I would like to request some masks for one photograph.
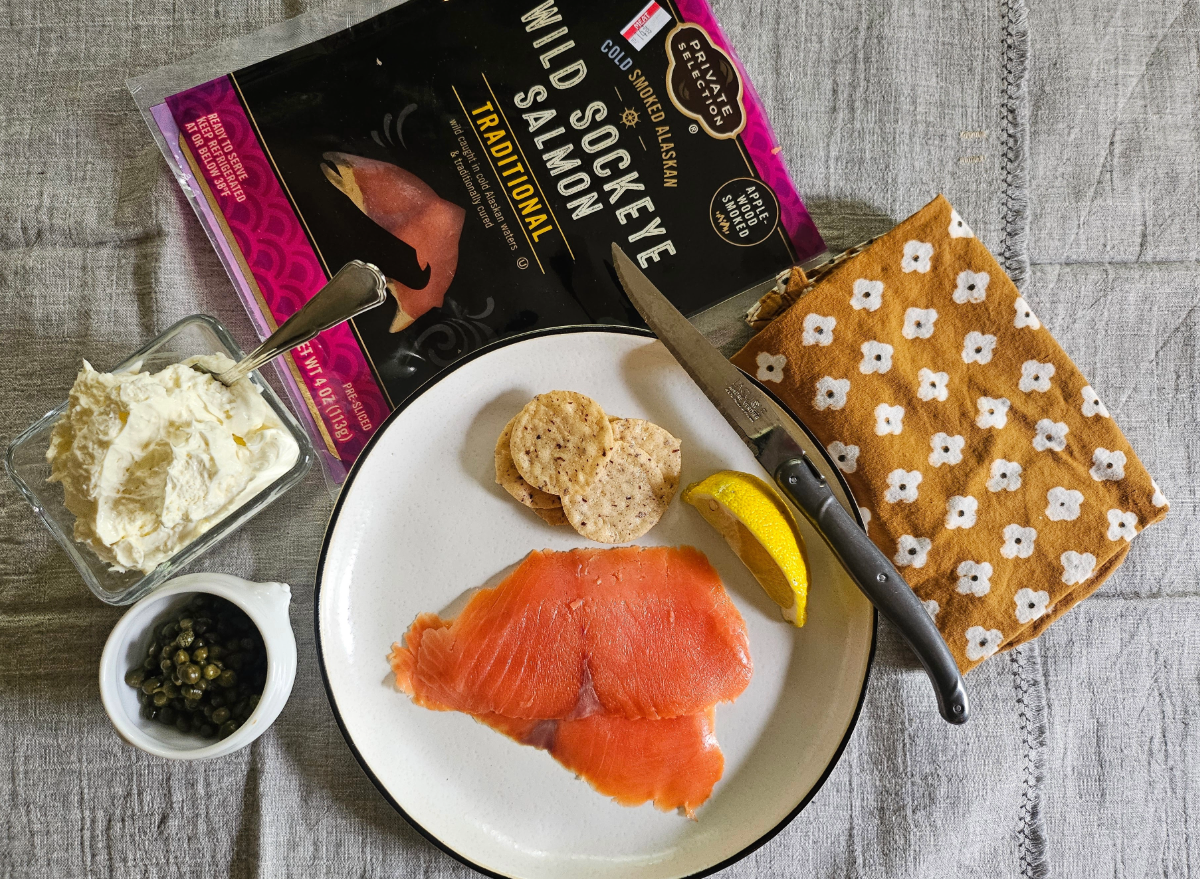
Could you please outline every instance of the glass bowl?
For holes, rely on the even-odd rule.
[[[75,516],[65,507],[62,486],[47,482],[51,469],[45,458],[53,426],[67,408],[66,401],[14,438],[5,455],[5,469],[77,568],[84,581],[96,596],[108,604],[121,605],[132,603],[178,573],[217,542],[243,524],[299,482],[311,467],[315,455],[309,438],[297,420],[257,371],[249,377],[299,446],[299,452],[295,466],[246,503],[146,575],[138,571],[115,572],[88,547],[73,540]],[[222,353],[238,362],[245,355],[226,329],[214,317],[194,315],[179,321],[110,371],[122,372],[141,360],[144,369],[153,373],[195,355]]]

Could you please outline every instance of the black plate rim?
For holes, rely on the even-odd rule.
[[[427,841],[460,863],[491,879],[515,879],[511,876],[495,872],[455,850],[418,822],[395,800],[372,770],[349,734],[332,691],[325,663],[321,637],[320,597],[326,559],[332,533],[349,489],[370,451],[389,426],[408,406],[455,370],[497,349],[536,338],[568,333],[601,332],[656,338],[650,330],[626,326],[580,325],[535,330],[495,341],[466,355],[429,380],[388,415],[359,454],[347,475],[331,513],[323,536],[314,586],[313,609],[315,643],[320,674],[329,705],[342,736],[360,768],[378,791],[399,815]],[[865,700],[876,652],[879,614],[871,606],[871,639],[861,687],[855,708],[843,737],[821,775],[802,799],[779,823],[730,857],[680,879],[702,879],[726,868],[750,855],[775,837],[796,818],[818,793],[840,760],[857,725]],[[806,425],[794,419],[821,452],[852,504],[852,513],[861,528],[863,523],[849,486],[822,446]],[[787,408],[773,393],[754,377],[747,375],[748,379],[787,412]]]

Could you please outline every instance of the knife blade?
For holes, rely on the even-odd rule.
[[[773,401],[728,360],[674,307],[615,242],[611,251],[617,276],[628,297],[653,332],[735,430],[784,493],[814,527],[864,595],[898,629],[921,662],[933,686],[941,716],[950,723],[963,724],[969,716],[969,701],[958,666],[928,612],[898,571],[837,500],[813,459],[819,455],[806,434],[774,405]]]

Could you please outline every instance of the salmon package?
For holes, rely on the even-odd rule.
[[[373,262],[388,276],[389,302],[301,346],[284,359],[280,374],[337,483],[389,412],[445,367],[492,341],[534,329],[564,325],[641,323],[621,295],[609,258],[611,242],[619,242],[681,310],[692,315],[823,255],[825,246],[785,171],[779,148],[755,93],[705,0],[626,0],[601,5],[578,0],[410,0],[399,5],[376,0],[340,10],[315,12],[131,82],[131,91],[215,246],[262,336],[294,312],[351,258]]]

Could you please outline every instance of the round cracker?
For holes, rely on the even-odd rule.
[[[495,449],[495,479],[512,497],[522,504],[535,510],[561,507],[559,498],[555,495],[542,491],[531,485],[520,475],[513,462],[510,444],[512,427],[516,420],[515,415],[504,428],[497,441]]]
[[[584,486],[593,480],[605,462],[614,442],[612,428],[601,406],[595,401],[579,393],[568,391],[553,391],[534,397],[517,416],[512,428],[510,450],[517,471],[527,482],[544,492],[561,495],[571,488]]]
[[[662,472],[664,482],[663,489],[669,498],[674,496],[679,484],[681,469],[681,441],[656,424],[642,419],[609,419],[613,427],[615,440],[629,442],[646,452]]]
[[[552,526],[568,525],[568,520],[561,505],[545,509],[533,509],[533,512],[539,516],[543,521]]]
[[[662,517],[671,499],[662,491],[663,473],[646,452],[627,442],[616,442],[608,456],[607,462],[591,483],[581,488],[573,488],[562,496],[563,511],[574,529],[583,536],[601,543],[613,544],[629,542],[646,533]]]

